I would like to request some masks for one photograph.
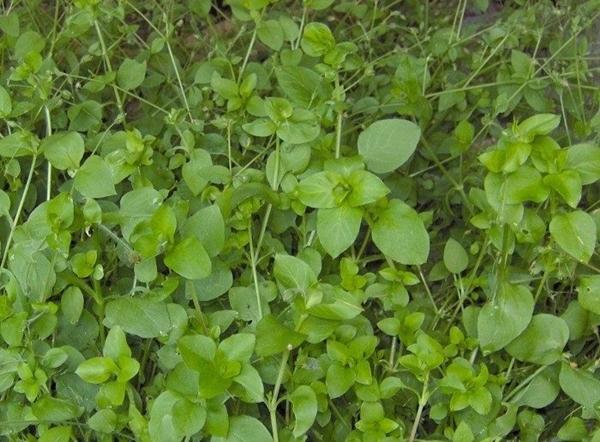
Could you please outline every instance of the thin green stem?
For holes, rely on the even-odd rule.
[[[51,199],[52,172],[52,165],[48,160],[47,165],[47,174],[46,197],[47,201]],[[46,136],[48,137],[52,135],[52,126],[50,113],[48,108],[45,104],[44,108],[46,124]]]
[[[487,64],[496,54],[501,47],[511,34],[507,33],[503,39],[497,44],[491,52],[481,64],[478,67],[473,73],[467,80],[462,87],[467,88],[470,84]]]
[[[465,12],[467,4],[467,0],[464,0],[461,11],[456,34],[456,40],[459,40],[462,28]]]
[[[273,182],[271,186],[273,191],[277,191],[277,190],[279,186],[280,158],[280,144],[278,136],[276,139],[275,158],[275,165],[273,175]]]
[[[517,393],[525,387],[540,373],[548,367],[546,366],[541,366],[532,374],[520,383],[512,390],[506,395],[506,397],[505,401],[508,402],[514,397],[516,393]]]
[[[94,25],[98,39],[100,43],[103,58],[105,66],[107,72],[113,72],[111,63],[103,36],[101,29],[97,20],[94,20]],[[125,115],[122,101],[117,89],[113,83],[112,87],[120,114],[124,119]]]
[[[342,125],[343,123],[343,114],[341,110],[337,110],[336,129],[335,155],[336,160],[340,158],[341,150]],[[336,96],[336,100],[341,100],[339,73],[336,73],[335,83],[336,93],[335,91]]]
[[[270,414],[270,419],[274,442],[278,442],[279,440],[278,436],[277,417],[277,406],[279,402],[279,395],[290,354],[293,347],[290,343],[282,354],[278,373],[271,398],[267,404]],[[302,315],[295,327],[295,331],[299,331],[303,323],[308,316],[306,315]]]
[[[539,297],[549,277],[549,273],[548,271],[544,271],[542,278],[536,291],[534,299],[534,303],[537,303]]]
[[[270,416],[270,420],[272,429],[273,441],[278,442],[279,440],[278,433],[277,416],[277,412],[278,398],[288,360],[290,354],[290,350],[286,349],[283,353],[281,359],[280,365],[278,373],[274,387],[271,399],[268,405]]]
[[[440,312],[436,304],[432,293],[428,285],[425,277],[423,273],[420,265],[417,265],[418,269],[419,275],[432,305],[433,305],[436,314],[440,314]]]
[[[262,16],[262,12],[260,17],[256,20],[254,28],[249,45],[248,46],[242,65],[239,72],[238,79],[238,84],[242,82],[244,72],[248,63],[250,56],[255,44],[257,36],[257,32]]]
[[[138,255],[138,253],[122,238],[117,235],[113,232],[109,228],[102,224],[97,224],[98,228],[108,235],[110,237],[119,245],[124,248],[127,252],[131,261],[134,261]]]
[[[397,338],[395,335],[392,339],[392,341],[389,358],[388,363],[391,369],[392,368],[393,368],[395,364],[395,359],[397,342]]]
[[[195,285],[192,280],[188,282],[190,288],[189,292],[190,292],[195,311],[199,322],[205,335],[209,335],[209,330],[205,320],[204,315],[201,308],[197,294]]]
[[[256,247],[256,252],[254,257],[255,261],[258,261],[260,252],[272,210],[272,205],[270,202],[267,206],[261,227]],[[280,163],[280,145],[279,138],[276,138],[276,148],[275,152],[276,156],[275,161],[275,166],[273,176],[273,182],[271,186],[272,190],[277,191],[278,187]]]
[[[230,175],[232,172],[232,155],[231,128],[231,124],[227,124],[227,139],[228,159],[228,164]]]
[[[17,208],[17,211],[12,221],[11,228],[8,237],[4,246],[4,250],[1,263],[0,261],[0,269],[4,269],[8,257],[8,253],[13,239],[14,234],[19,222],[24,206],[25,201],[27,197],[33,176],[37,159],[37,155],[33,155],[31,164],[27,178],[26,183],[23,189],[22,195]]]
[[[250,220],[248,227],[249,242],[250,252],[251,268],[252,272],[253,282],[255,290],[257,306],[259,321],[263,316],[261,298],[258,280],[257,267],[257,262],[256,255],[254,250],[252,234],[252,221]]]
[[[103,299],[87,284],[81,279],[71,273],[64,273],[66,274],[61,274],[61,278],[70,284],[75,286],[79,288],[88,295],[99,305],[103,303]]]
[[[448,323],[446,330],[448,332],[456,316],[461,309],[467,296],[469,295],[473,287],[473,281],[482,262],[488,247],[489,243],[489,230],[487,230],[485,238],[483,244],[478,256],[475,264],[470,273],[467,281],[467,285],[464,289],[463,296],[459,298],[457,305]]]
[[[356,257],[356,262],[360,261],[361,258],[364,253],[369,242],[371,232],[371,228],[369,225],[368,227],[360,247],[358,251],[358,253]]]
[[[298,36],[296,40],[293,45],[293,49],[297,49],[299,47],[303,32],[307,14],[307,9],[304,5],[303,9],[299,30]]]
[[[105,304],[103,300],[104,296],[103,297],[102,289],[98,280],[92,279],[93,287],[94,291],[98,297],[102,302],[97,304],[98,310],[98,315],[97,313],[98,318],[100,338],[100,343],[102,347],[104,347],[105,339],[105,329],[103,324],[104,320],[105,312]]]
[[[170,35],[168,27],[168,23],[167,18],[165,13],[164,18],[167,29],[166,30],[166,35],[165,42],[172,66],[174,70],[178,84],[183,103],[186,109],[189,119],[190,123],[193,123],[193,118],[187,98],[185,91],[177,65],[169,40]]]
[[[428,399],[429,395],[428,390],[429,372],[427,372],[424,379],[422,391],[420,396],[419,401],[417,412],[410,433],[409,442],[414,442],[416,438],[418,427],[420,423],[423,411]]]
[[[461,196],[469,213],[473,214],[473,209],[471,203],[468,198],[464,190],[464,187],[462,183],[458,183],[450,174],[444,165],[439,159],[427,141],[423,136],[421,139],[425,148],[432,158],[437,167],[453,186],[454,188]]]
[[[338,408],[333,401],[334,400],[329,400],[329,403],[330,407],[335,415],[348,431],[351,431],[352,429],[351,425],[347,422],[347,420],[342,414]]]

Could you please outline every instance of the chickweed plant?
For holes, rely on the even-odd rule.
[[[0,5],[0,435],[6,441],[279,442],[308,441],[386,442],[405,441],[600,441],[600,184],[600,0],[145,0],[5,0]]]

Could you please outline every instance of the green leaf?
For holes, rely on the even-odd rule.
[[[110,377],[118,371],[118,367],[112,359],[107,357],[94,357],[83,362],[79,365],[76,371],[76,374],[88,383],[99,384],[106,382]]]
[[[23,59],[27,55],[32,52],[39,53],[45,48],[46,41],[37,31],[27,30],[21,34],[17,40],[14,44],[14,55],[19,59]]]
[[[600,179],[600,147],[592,144],[577,144],[567,149],[566,167],[575,170],[579,175],[583,185],[588,185],[593,183]]]
[[[145,187],[125,193],[120,200],[120,208],[119,212],[120,218],[120,222],[124,238],[128,240],[135,227],[144,220],[149,220],[161,205],[163,201],[163,196],[156,190],[151,187]]]
[[[135,376],[136,376],[140,368],[140,364],[137,360],[127,356],[121,356],[117,359],[119,370],[117,377],[117,383],[124,384]]]
[[[488,173],[485,178],[484,183],[485,195],[487,199],[487,203],[492,207],[497,214],[498,222],[505,224],[519,224],[523,218],[524,208],[522,204],[508,204],[505,189],[505,181],[503,175],[495,173]]]
[[[305,290],[317,282],[317,278],[310,266],[299,258],[288,255],[280,254],[276,254],[273,270],[273,274],[278,283],[284,287],[290,289],[296,289]]]
[[[117,194],[114,186],[112,173],[110,168],[103,158],[94,155],[87,158],[75,176],[73,187],[85,197],[92,198],[101,198]]]
[[[381,395],[381,399],[387,399],[391,398],[398,392],[402,389],[407,388],[405,384],[401,379],[397,377],[389,376],[382,380],[379,386],[380,391]]]
[[[269,119],[265,118],[260,118],[249,123],[245,123],[242,127],[245,131],[251,135],[258,137],[267,137],[275,133],[278,127]]]
[[[316,317],[329,320],[347,320],[352,319],[359,315],[363,311],[361,307],[350,302],[344,299],[338,299],[331,303],[323,303],[310,307],[308,310],[310,314]]]
[[[201,361],[209,362],[213,361],[215,358],[217,347],[214,341],[210,337],[202,335],[188,335],[179,339],[178,346],[179,351],[183,359],[187,366],[195,370],[201,368],[199,364],[204,363]]]
[[[182,175],[185,182],[194,195],[198,195],[207,185],[209,181],[206,176],[206,172],[211,165],[212,167],[212,161],[209,153],[201,149],[194,149],[190,155],[190,160],[182,166]]]
[[[336,41],[331,31],[328,26],[322,23],[312,22],[306,25],[301,42],[301,47],[306,54],[313,57],[319,57],[324,55],[335,47]]]
[[[210,205],[199,210],[187,219],[182,227],[181,232],[182,236],[187,237],[195,235],[210,257],[216,257],[223,248],[225,243],[225,223],[221,211],[217,205]]]
[[[291,144],[301,144],[310,142],[316,139],[320,132],[320,127],[314,115],[309,111],[298,108],[294,110],[294,111],[291,117],[280,122],[277,128],[277,135],[284,141]]]
[[[573,401],[592,411],[596,405],[600,400],[600,381],[592,372],[577,368],[573,368],[567,362],[562,362],[559,378],[561,388]]]
[[[221,358],[219,363],[214,362],[215,354],[215,345],[209,337],[197,335],[195,336],[187,336],[181,339],[178,344],[178,348],[187,366],[191,369],[198,373],[198,395],[204,399],[208,399],[216,397],[224,393],[232,384],[234,376],[239,375],[241,368],[241,364],[236,361],[227,361]]]
[[[48,429],[39,437],[38,442],[69,442],[72,437],[72,428],[69,426],[59,426]]]
[[[117,422],[117,415],[113,410],[109,409],[102,409],[97,412],[89,418],[87,423],[92,430],[96,432],[109,434],[114,432],[116,430]]]
[[[333,2],[333,0],[306,0],[304,3],[306,7],[316,10],[323,10],[329,7]]]
[[[5,342],[12,347],[18,347],[22,345],[24,331],[27,326],[27,314],[23,311],[4,320],[0,324],[0,334]]]
[[[211,9],[211,0],[188,0],[188,4],[192,12],[203,18],[207,17]]]
[[[239,88],[236,82],[232,80],[225,78],[221,77],[216,71],[211,78],[211,85],[214,90],[220,95],[224,98],[230,100],[239,98]]]
[[[521,51],[513,49],[511,52],[511,62],[513,69],[520,79],[529,79],[534,62],[530,56]]]
[[[76,132],[65,132],[61,133],[57,133],[46,138],[42,142],[40,148],[46,158],[54,168],[61,170],[65,170],[69,169],[74,170],[78,168],[84,153],[84,141],[80,134]]]
[[[189,285],[186,286],[186,292],[189,298],[193,299],[194,293],[190,291],[193,287],[195,294],[200,301],[209,301],[215,299],[224,294],[232,287],[233,281],[233,275],[231,270],[222,261],[217,259],[212,267],[211,274],[207,277],[199,280],[189,281]]]
[[[273,442],[273,439],[271,435],[264,425],[258,420],[256,418],[245,415],[230,417],[229,427],[229,431],[226,437],[213,437],[211,442]]]
[[[298,38],[300,29],[298,25],[290,16],[286,15],[281,15],[278,19],[284,33],[284,37],[286,41],[291,42],[295,42]]]
[[[531,201],[537,203],[543,203],[548,197],[549,193],[549,189],[544,183],[540,174],[536,169],[532,167],[525,166],[519,168],[514,172],[506,176],[505,187],[505,202],[509,204],[518,204],[527,201]]]
[[[330,398],[334,399],[343,395],[351,388],[355,381],[356,377],[354,369],[347,367],[345,367],[335,362],[330,365],[326,375],[326,381],[325,381]]]
[[[182,398],[174,403],[171,409],[172,420],[174,429],[177,431],[178,435],[185,437],[191,437],[200,431],[206,422],[207,413],[205,408],[200,404]]]
[[[7,193],[2,190],[0,190],[0,217],[10,215],[10,209],[11,203],[10,198]]]
[[[323,79],[319,74],[312,70],[302,66],[286,67],[285,66],[275,70],[277,80],[280,87],[288,98],[295,103],[305,108],[309,108],[313,105],[317,104],[316,101],[324,95],[324,91]]]
[[[587,276],[582,276],[577,287],[579,304],[585,309],[597,315],[600,315],[600,275],[591,275]]]
[[[486,352],[493,352],[502,349],[525,330],[530,322],[532,317],[534,302],[532,294],[525,286],[506,283],[501,283],[492,299],[482,308],[478,318],[478,335],[481,348]]]
[[[571,170],[567,170],[554,174],[550,174],[544,177],[543,182],[557,192],[571,208],[576,208],[578,205],[582,195],[582,183],[578,172]]]
[[[188,279],[201,279],[210,275],[212,267],[210,259],[201,242],[194,236],[188,236],[182,241],[176,244],[175,247],[168,252],[164,259],[165,265],[175,272]]]
[[[69,130],[83,132],[93,129],[98,127],[102,120],[102,106],[99,102],[92,100],[86,100],[72,106],[67,110],[67,114],[70,121]]]
[[[454,433],[452,438],[452,442],[474,442],[475,438],[471,429],[465,421],[461,421],[457,427]]]
[[[377,326],[386,334],[390,336],[397,336],[400,332],[402,325],[399,319],[395,318],[385,318],[377,322]]]
[[[5,118],[11,114],[12,110],[12,102],[10,96],[4,87],[0,86],[0,118]]]
[[[239,319],[249,321],[258,322],[261,318],[259,311],[259,307],[255,289],[250,287],[232,287],[229,291],[228,295],[231,308],[237,312]],[[262,314],[270,312],[268,301],[272,299],[267,299],[263,290],[260,290],[260,285],[259,288]]]
[[[215,400],[207,401],[207,421],[205,427],[205,431],[209,434],[213,435],[213,437],[226,437],[229,430],[229,420],[228,411],[225,405],[219,399]]]
[[[399,200],[391,200],[387,208],[379,213],[379,218],[374,222],[372,233],[373,241],[382,253],[400,263],[406,265],[420,265],[426,262],[429,254],[429,236],[419,215],[409,206]]]
[[[292,330],[281,324],[274,316],[269,314],[264,316],[258,324],[256,328],[256,354],[262,357],[271,356],[282,352],[291,348],[292,349],[300,345],[305,340],[305,335]]]
[[[301,385],[292,392],[289,398],[292,405],[292,409],[295,419],[293,434],[295,438],[299,438],[311,428],[315,420],[318,410],[318,406],[316,394],[312,388],[306,385]]]
[[[175,304],[166,304],[162,302],[155,302],[142,298],[122,297],[106,303],[104,324],[111,328],[117,325],[121,327],[125,332],[131,334],[144,338],[154,338],[168,335],[171,330],[176,326],[175,316],[185,309],[179,305]]]
[[[529,141],[538,135],[545,135],[553,131],[559,125],[561,120],[560,116],[552,114],[537,114],[525,120],[518,125],[516,129],[516,134],[524,139]]]
[[[144,81],[146,73],[146,62],[139,62],[133,59],[126,58],[121,64],[117,72],[117,82],[120,87],[126,90],[131,90],[140,86]]]
[[[414,152],[420,139],[421,133],[420,127],[410,121],[399,119],[389,119],[378,121],[372,124],[358,136],[358,148],[359,152],[365,160],[368,168],[375,173],[385,173],[393,171],[405,163],[411,156]]]
[[[73,420],[82,414],[83,408],[78,406],[72,402],[65,399],[54,398],[48,395],[43,397],[32,404],[31,411],[36,418],[41,421],[57,422]]]
[[[547,314],[538,314],[533,317],[530,323],[523,333],[514,340],[506,347],[506,351],[512,356],[521,361],[542,365],[549,365],[559,360],[562,356],[563,350],[569,339],[569,330],[565,321],[558,317]]]
[[[587,263],[593,255],[597,239],[597,227],[592,217],[587,213],[581,210],[577,210],[572,212],[554,215],[550,223],[549,228],[552,238],[560,247],[565,252],[580,261]]]
[[[585,440],[588,435],[588,430],[585,423],[583,419],[573,416],[568,419],[561,427],[557,434],[558,438],[563,441],[578,441]]]
[[[302,180],[298,185],[296,189],[297,195],[300,201],[308,207],[319,208],[333,208],[338,206],[334,190],[340,182],[340,178],[338,174],[330,172],[324,171],[313,174]]]
[[[173,392],[166,390],[161,392],[153,402],[149,414],[148,430],[152,440],[164,442],[180,442],[183,436],[179,434],[178,428],[176,427],[173,415],[173,406],[179,401],[179,397]]]
[[[536,375],[527,386],[517,393],[512,401],[519,406],[525,406],[539,409],[547,406],[553,402],[560,393],[560,388],[558,379],[560,368],[559,364],[555,364],[546,368]]]
[[[29,132],[19,130],[0,139],[0,156],[11,158],[14,158],[33,155],[37,151],[38,142],[37,138]]]
[[[469,261],[467,253],[463,246],[457,241],[452,238],[449,238],[444,248],[443,259],[445,266],[451,273],[458,274],[462,272],[467,268]]]
[[[252,403],[260,403],[265,401],[264,392],[264,386],[260,375],[257,370],[248,363],[247,363],[242,366],[241,372],[233,379],[234,383],[242,387],[243,392],[235,394],[238,396],[245,402]],[[233,384],[232,389],[236,386]]]
[[[325,251],[335,258],[351,246],[357,238],[360,228],[363,211],[359,208],[354,207],[340,206],[342,207],[327,209],[319,209],[317,215],[317,231],[319,240]]]
[[[84,305],[84,297],[80,289],[76,287],[68,287],[62,294],[61,299],[60,310],[67,320],[72,324],[76,324],[81,316]]]
[[[227,338],[220,343],[218,349],[224,353],[228,360],[234,360],[242,362],[248,362],[254,351],[256,339],[254,335],[249,333],[238,333]]]
[[[60,348],[52,348],[48,350],[42,359],[42,366],[50,368],[57,368],[61,366],[70,357],[64,349],[59,347]]]
[[[515,141],[517,142],[511,142],[506,144],[504,149],[500,151],[495,151],[495,152],[504,155],[498,155],[504,157],[501,169],[503,172],[508,173],[517,171],[527,160],[531,154],[532,146],[528,143],[521,142]],[[494,170],[495,172],[499,172],[499,170]],[[493,168],[488,166],[491,170]]]
[[[127,357],[131,357],[131,351],[128,345],[125,334],[120,326],[116,326],[111,328],[108,334],[107,334],[103,350],[103,356],[116,360],[123,356]]]
[[[264,44],[273,50],[276,51],[280,50],[283,44],[284,40],[284,33],[282,28],[280,24],[277,20],[265,20],[260,22],[257,28],[257,35],[259,40]]]
[[[357,207],[373,203],[387,195],[390,191],[388,187],[375,175],[369,172],[362,170],[353,170],[346,179],[347,184],[351,187],[351,191],[345,199],[344,203],[352,207]]]

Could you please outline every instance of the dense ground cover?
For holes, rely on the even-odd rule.
[[[18,0],[1,2],[0,179],[0,435],[8,440],[271,441],[455,441],[545,440],[600,441],[600,258],[597,251],[600,220],[599,1],[456,0],[274,1],[265,0],[183,1]]]

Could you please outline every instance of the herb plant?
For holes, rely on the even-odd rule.
[[[0,21],[0,167],[0,436],[9,441],[299,441],[600,441],[600,255],[600,146],[599,31],[600,0],[461,0],[269,1],[14,0],[2,3]]]

